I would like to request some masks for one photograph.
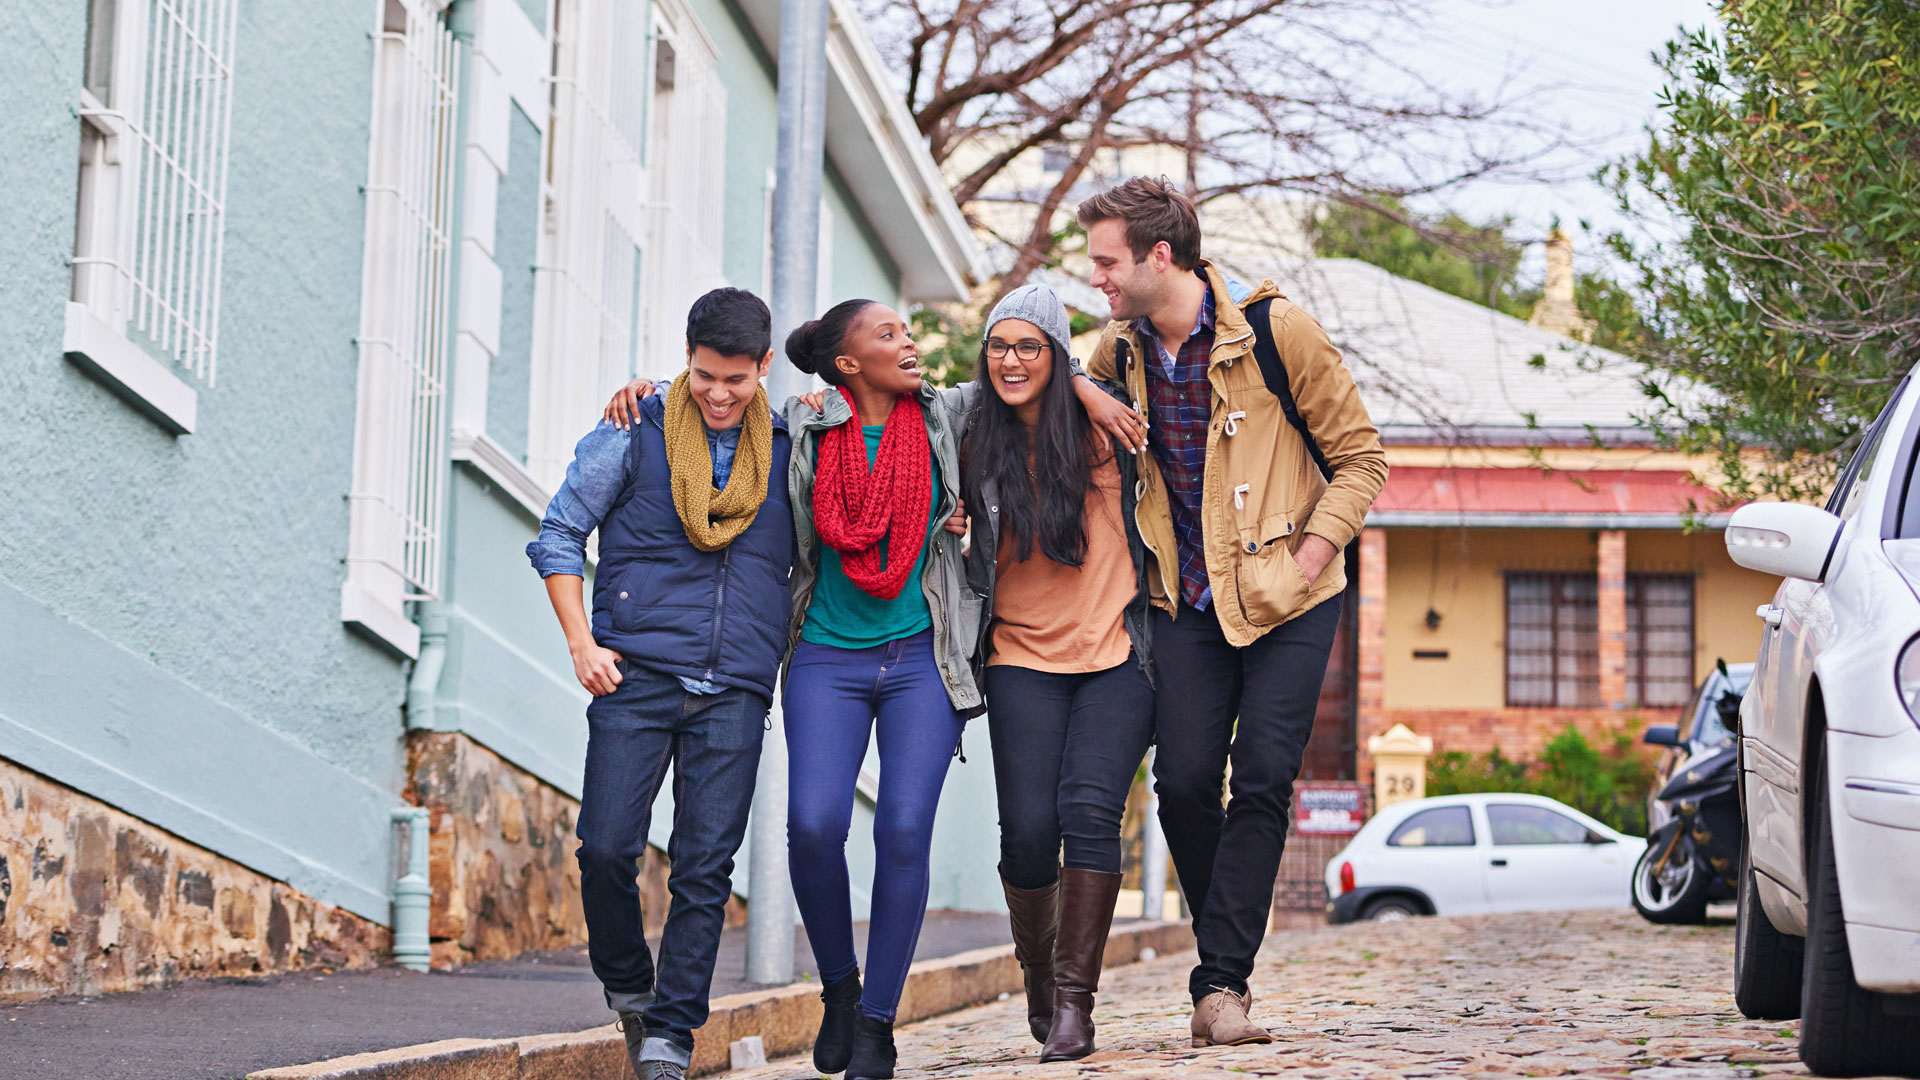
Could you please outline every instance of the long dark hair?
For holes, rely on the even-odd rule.
[[[791,332],[784,345],[789,361],[805,374],[817,375],[831,386],[843,386],[846,378],[833,362],[841,353],[852,322],[864,308],[876,302],[868,299],[850,299],[836,304],[818,319],[805,322]]]
[[[971,432],[963,471],[967,499],[977,507],[985,481],[995,481],[999,494],[999,512],[1021,561],[1032,556],[1036,542],[1046,559],[1075,568],[1084,562],[1086,547],[1084,512],[1093,467],[1104,458],[1097,458],[1093,427],[1071,386],[1070,355],[1064,343],[1050,337],[1051,378],[1042,393],[1040,419],[1031,440],[1026,425],[997,392],[983,340],[976,377],[981,387],[972,407]]]

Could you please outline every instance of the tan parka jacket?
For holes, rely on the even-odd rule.
[[[1378,432],[1341,357],[1318,323],[1265,280],[1240,303],[1231,302],[1226,280],[1214,266],[1201,260],[1215,300],[1215,337],[1208,371],[1214,394],[1203,478],[1202,529],[1213,606],[1229,644],[1242,647],[1346,588],[1344,560],[1337,555],[1311,584],[1293,559],[1306,534],[1320,534],[1342,552],[1360,531],[1369,507],[1384,485],[1388,471]],[[1136,522],[1148,550],[1150,602],[1177,613],[1179,571],[1168,491],[1152,454],[1141,454]],[[1267,389],[1254,350],[1254,336],[1243,309],[1264,298],[1274,298],[1269,310],[1273,338],[1299,412],[1334,472],[1331,481],[1324,479],[1296,429],[1288,422],[1278,397]],[[1125,334],[1134,357],[1123,380],[1138,409],[1150,419],[1143,364],[1158,363],[1158,345],[1121,322],[1109,322],[1085,369],[1097,380],[1122,382],[1116,367],[1116,341]]]

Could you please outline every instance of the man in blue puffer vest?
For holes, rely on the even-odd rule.
[[[703,1025],[734,859],[747,823],[766,718],[785,641],[794,535],[787,490],[789,434],[760,385],[770,360],[770,311],[757,296],[725,287],[702,295],[688,312],[688,366],[666,391],[643,400],[631,430],[605,421],[584,437],[527,553],[542,577],[569,645],[576,676],[593,697],[587,709],[589,736],[577,833],[591,965],[626,1033],[629,1056],[640,1080],[679,1080],[690,1062],[693,1029]],[[643,938],[636,866],[649,830],[651,810],[669,763],[675,775],[668,912],[657,967]],[[582,605],[586,537],[597,528],[601,534],[590,621]]]

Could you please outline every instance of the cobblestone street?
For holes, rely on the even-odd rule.
[[[1224,1077],[1249,1074],[1336,1078],[1539,1076],[1634,1076],[1642,1080],[1700,1080],[1807,1075],[1795,1056],[1797,1022],[1747,1022],[1736,1011],[1731,998],[1732,926],[1657,927],[1623,911],[1504,915],[1320,928],[1269,935],[1253,980],[1254,1017],[1277,1035],[1272,1046],[1191,1049],[1184,985],[1192,952],[1124,967],[1106,974],[1095,1014],[1101,1050],[1079,1063],[1040,1065],[1017,998],[959,1012],[901,1029],[899,1077]],[[813,1075],[805,1058],[791,1058],[732,1076],[784,1080]]]

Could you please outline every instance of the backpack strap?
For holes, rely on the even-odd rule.
[[[1331,481],[1333,469],[1299,412],[1290,388],[1286,371],[1273,339],[1270,317],[1271,296],[1255,302],[1243,309],[1255,337],[1254,352],[1267,388],[1278,398],[1287,420],[1298,433],[1323,477]]]

